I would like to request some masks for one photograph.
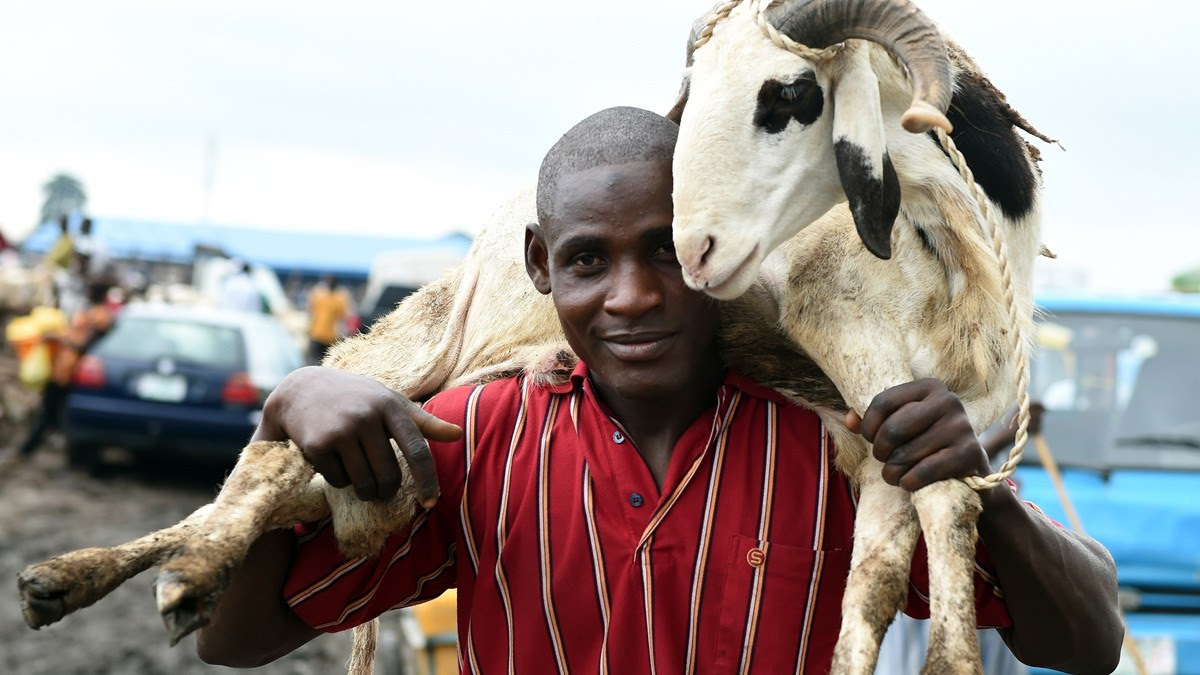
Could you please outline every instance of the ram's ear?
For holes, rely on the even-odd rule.
[[[880,104],[878,81],[864,57],[852,60],[833,84],[833,144],[840,179],[849,203],[859,236],[868,250],[881,259],[891,258],[892,229],[900,207],[900,186],[886,149],[886,140]]]
[[[690,93],[691,66],[684,69],[683,76],[679,92],[675,103],[665,116],[677,124],[679,124]]]

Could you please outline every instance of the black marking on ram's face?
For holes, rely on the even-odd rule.
[[[794,118],[802,125],[809,125],[819,118],[823,110],[824,96],[813,71],[807,70],[792,82],[783,82],[776,80],[768,80],[760,88],[756,110],[754,116],[754,124],[772,134],[781,133]]]
[[[882,175],[878,176],[871,160],[863,148],[845,139],[839,139],[834,143],[835,157],[843,189],[847,197],[860,238],[868,250],[881,259],[889,259],[891,255],[891,235],[895,220],[899,214],[901,193],[897,175],[886,152],[882,156]]]
[[[951,137],[964,156],[977,182],[1011,221],[1027,216],[1032,208],[1038,181],[1027,158],[1025,143],[1018,134],[1007,112],[1008,106],[998,99],[994,88],[986,87],[978,78],[960,74],[947,116],[954,128]],[[930,131],[930,136],[937,145],[936,136]]]

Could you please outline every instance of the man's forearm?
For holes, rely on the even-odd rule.
[[[197,633],[196,650],[201,659],[209,663],[237,667],[254,667],[273,661],[313,639],[319,632],[305,625],[285,603],[282,596],[282,589],[292,560],[294,541],[290,531],[278,530],[263,535],[252,546],[240,568],[233,575],[209,624]]]
[[[1001,631],[1016,657],[1029,664],[1080,673],[1110,673],[1117,664],[1124,627],[1118,610],[1115,567],[1111,556],[1097,541],[1057,526],[1026,504],[1004,486],[983,493],[984,511],[979,523],[980,536],[992,559],[1013,623],[1013,628]]]

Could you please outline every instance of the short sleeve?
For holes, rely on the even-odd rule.
[[[973,580],[978,628],[1002,628],[1011,627],[1012,623],[996,573],[994,565],[988,552],[982,541],[977,541]],[[926,619],[930,618],[928,554],[923,535],[919,540],[914,555],[911,570],[909,592],[904,612],[913,618]],[[1045,516],[1037,506],[1025,501],[1026,506],[1061,527],[1058,523]],[[1009,480],[1008,485],[1015,493],[1016,485]]]
[[[431,510],[419,510],[411,526],[390,536],[378,556],[347,558],[338,551],[332,527],[328,521],[296,527],[297,543],[293,563],[284,587],[284,597],[287,603],[305,623],[318,630],[336,632],[364,623],[389,610],[430,600],[455,585],[456,561],[457,509],[465,476],[464,441],[446,443],[430,442],[442,493],[438,502]],[[468,402],[474,388],[464,387],[441,393],[428,401],[424,408],[439,418],[463,426]]]

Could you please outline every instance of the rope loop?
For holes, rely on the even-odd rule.
[[[824,48],[812,48],[797,42],[779,31],[765,16],[771,0],[749,0],[747,11],[751,13],[764,35],[780,48],[805,59],[819,63],[827,61],[835,56],[842,48],[844,44],[840,43]],[[717,24],[728,17],[744,0],[729,0],[714,9],[706,19],[704,27],[693,44],[693,50],[698,49],[709,41]]]

